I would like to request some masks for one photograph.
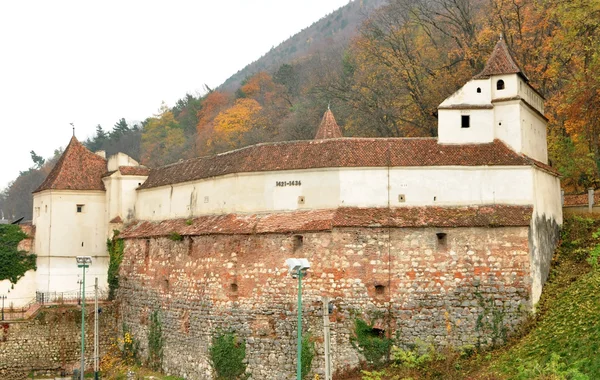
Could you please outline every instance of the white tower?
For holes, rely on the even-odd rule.
[[[546,132],[547,119],[544,115],[544,99],[529,83],[528,79],[513,59],[504,40],[500,38],[483,71],[475,76],[460,89],[441,103],[438,108],[438,143],[443,144],[487,143],[499,139],[516,151],[546,164],[548,163]]]

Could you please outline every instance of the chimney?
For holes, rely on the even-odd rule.
[[[98,150],[100,151],[96,151],[95,154],[98,155],[103,158],[106,159],[106,152],[103,150]]]
[[[588,210],[591,214],[592,213],[594,204],[594,190],[593,188],[589,188],[588,191]]]

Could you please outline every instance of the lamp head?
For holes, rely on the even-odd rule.
[[[76,259],[77,264],[90,264],[92,263],[92,259],[91,256],[77,256]]]
[[[289,273],[293,276],[291,277],[295,277],[297,276],[299,272],[305,273],[310,267],[310,264],[308,260],[304,258],[297,259],[295,258],[290,258],[285,261],[286,266],[288,266]]]

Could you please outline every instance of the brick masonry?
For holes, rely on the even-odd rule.
[[[79,368],[80,362],[81,310],[71,306],[54,306],[56,307],[42,309],[34,319],[16,322],[0,322],[0,379],[7,380],[19,380],[28,378],[28,374],[34,369],[36,375],[42,376],[60,375],[63,371],[68,374],[72,373],[74,368]],[[102,305],[103,310],[100,314],[99,329],[101,333],[99,341],[101,354],[106,352],[116,331],[116,316],[112,305]],[[93,363],[93,308],[88,308],[88,314],[86,318],[86,365],[88,369],[92,369]]]
[[[284,264],[286,257],[307,257],[312,266],[303,286],[305,329],[311,331],[318,351],[313,364],[313,372],[323,374],[323,338],[321,296],[332,298],[336,309],[330,317],[332,361],[335,369],[356,366],[361,359],[350,343],[355,316],[368,320],[402,345],[410,344],[417,338],[433,340],[436,344],[458,346],[490,343],[504,327],[509,331],[519,324],[531,308],[530,299],[531,290],[528,227],[400,228],[373,228],[353,227],[301,234],[254,234],[186,236],[180,242],[164,237],[127,239],[120,275],[120,316],[141,344],[142,355],[146,354],[150,312],[160,310],[165,338],[163,367],[166,372],[192,379],[210,379],[212,375],[208,352],[212,336],[219,330],[233,330],[247,341],[248,370],[254,379],[292,379],[295,372],[297,280],[290,278]],[[499,316],[501,324],[495,327],[492,321]]]

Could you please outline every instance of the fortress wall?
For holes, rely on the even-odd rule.
[[[81,310],[73,306],[57,306],[50,308],[41,308],[36,317],[30,320],[15,322],[0,322],[0,378],[4,380],[18,380],[30,378],[32,370],[37,377],[50,377],[59,376],[63,373],[70,375],[74,369],[80,367]],[[99,327],[100,335],[99,339],[100,355],[104,355],[110,347],[111,342],[110,338],[115,337],[116,323],[115,310],[113,306],[104,304],[99,315]],[[94,320],[93,306],[87,308],[88,312],[86,316],[86,370],[93,370],[93,348]]]
[[[166,238],[132,238],[126,240],[124,260],[121,265],[118,299],[122,306],[120,323],[126,323],[141,344],[142,354],[146,355],[150,313],[159,309],[163,323],[164,351],[164,371],[191,379],[210,379],[211,370],[208,352],[212,336],[219,330],[233,330],[246,341],[248,368],[253,378],[288,379],[295,374],[297,281],[289,277],[284,262],[289,257],[307,257],[312,265],[307,278],[303,282],[304,327],[315,339],[317,354],[313,363],[313,372],[323,375],[323,329],[321,296],[329,296],[336,307],[330,317],[332,362],[335,369],[357,365],[361,359],[350,343],[356,316],[372,323],[401,345],[413,343],[416,338],[433,340],[436,344],[457,346],[487,344],[497,341],[521,322],[531,307],[531,273],[528,246],[528,227],[466,228],[374,228],[344,227],[331,231],[294,234],[213,235],[185,237],[180,242]]]

